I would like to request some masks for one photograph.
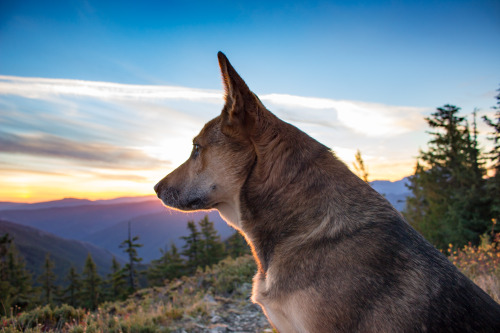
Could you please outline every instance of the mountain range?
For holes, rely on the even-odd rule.
[[[4,208],[0,208],[0,219],[42,230],[64,238],[87,242],[107,250],[117,257],[124,259],[125,255],[123,251],[119,246],[127,237],[129,222],[133,236],[139,236],[139,242],[144,245],[138,249],[138,253],[145,263],[160,256],[160,248],[170,247],[170,243],[175,243],[179,248],[184,244],[180,237],[188,235],[187,220],[199,221],[207,214],[223,240],[228,237],[235,231],[227,225],[215,211],[205,212],[184,213],[164,207],[158,199],[152,197],[124,198],[92,202],[88,200],[72,199],[66,199],[35,204],[15,205],[2,204]]]
[[[236,231],[227,225],[216,211],[184,213],[164,207],[155,196],[144,196],[92,201],[84,199],[65,198],[61,200],[29,204],[6,202],[0,202],[0,235],[8,232],[14,237],[16,244],[22,253],[26,255],[28,264],[35,267],[39,261],[43,261],[46,252],[50,252],[56,260],[56,265],[67,269],[72,262],[82,266],[88,252],[90,252],[103,275],[109,271],[112,255],[124,263],[126,255],[119,246],[127,237],[129,222],[133,236],[139,236],[139,243],[144,245],[137,250],[144,263],[160,257],[160,249],[169,248],[172,242],[182,249],[184,242],[180,237],[188,235],[187,222],[191,220],[196,222],[208,215],[223,241]],[[408,178],[396,182],[378,181],[371,182],[372,187],[387,198],[399,211],[403,209],[406,198],[410,193],[406,186]]]

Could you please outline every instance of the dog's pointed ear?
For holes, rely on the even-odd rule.
[[[249,131],[254,127],[260,102],[256,96],[252,93],[244,81],[235,70],[226,57],[222,52],[218,52],[218,56],[219,64],[222,76],[225,93],[225,105],[222,111],[222,129],[224,133],[232,136],[239,135],[248,135]]]

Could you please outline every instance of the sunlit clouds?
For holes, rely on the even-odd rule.
[[[107,198],[126,195],[152,195],[154,184],[189,156],[192,137],[196,135],[206,121],[218,115],[223,105],[223,91],[167,86],[133,85],[75,80],[0,76],[0,201],[37,201],[67,197]],[[371,178],[396,180],[408,175],[412,172],[419,146],[423,143],[425,123],[423,117],[430,109],[279,94],[259,94],[263,103],[280,118],[298,127],[329,147],[350,166],[357,148],[361,150]]]
[[[261,98],[265,103],[267,101],[274,105],[292,110],[297,110],[294,115],[298,116],[298,121],[309,122],[315,121],[319,124],[330,125],[340,124],[363,136],[376,137],[390,137],[420,129],[424,124],[421,114],[427,110],[423,108],[392,106],[374,103],[356,102],[357,101],[333,100],[324,98],[304,97],[279,94],[262,95]],[[330,112],[330,119],[324,116]],[[307,112],[302,112],[298,110],[307,110]]]
[[[164,86],[140,85],[129,85],[116,83],[84,81],[80,80],[60,79],[30,78],[7,76],[0,75],[0,92],[3,94],[15,95],[27,98],[40,99],[44,99],[59,96],[74,96],[87,97],[106,100],[155,100],[170,99],[201,100],[208,102],[218,103],[223,95],[218,91],[202,90],[182,87]]]

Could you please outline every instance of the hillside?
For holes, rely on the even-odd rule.
[[[210,220],[214,222],[214,226],[223,240],[227,238],[236,231],[227,225],[216,211],[188,213],[181,213],[177,211],[164,209],[164,211],[153,213],[132,218],[128,221],[124,221],[90,235],[85,239],[89,242],[97,245],[119,255],[124,252],[116,246],[127,238],[128,226],[128,222],[131,222],[132,235],[139,235],[139,243],[144,245],[137,250],[139,255],[146,263],[152,260],[160,257],[160,249],[164,249],[174,243],[180,250],[185,243],[180,237],[188,235],[187,222],[191,220],[197,222],[202,219],[207,214]]]
[[[58,278],[58,283],[63,281],[71,265],[74,265],[81,274],[88,252],[92,255],[93,259],[97,266],[98,273],[104,276],[109,273],[113,256],[110,252],[89,243],[75,240],[65,239],[41,230],[2,220],[0,220],[0,235],[7,233],[12,237],[17,248],[21,254],[25,259],[27,269],[35,276],[39,275],[42,270],[42,266],[47,252],[51,252],[51,258],[55,264],[54,272]]]

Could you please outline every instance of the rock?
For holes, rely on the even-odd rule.
[[[228,328],[227,325],[220,324],[213,326],[209,327],[207,332],[210,333],[224,333],[228,332]]]
[[[213,324],[218,323],[222,321],[222,318],[220,316],[216,315],[211,318],[211,323]]]

